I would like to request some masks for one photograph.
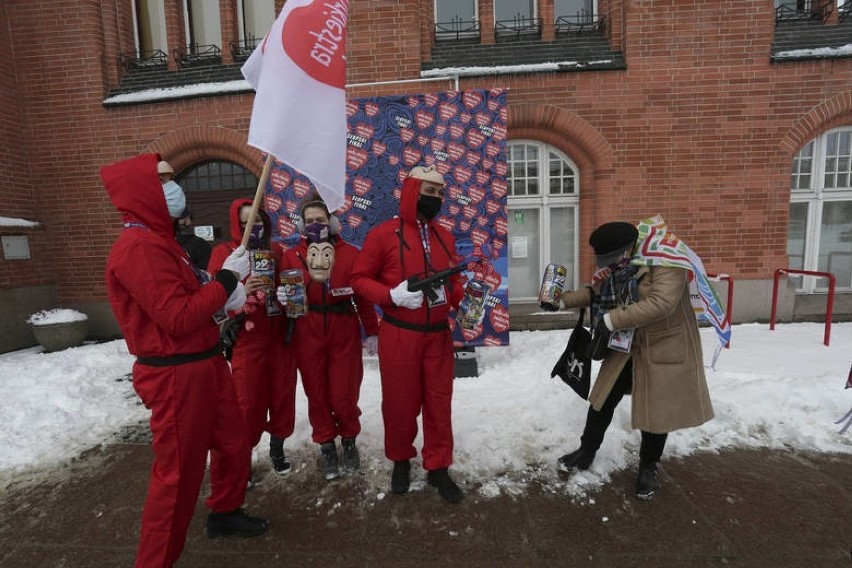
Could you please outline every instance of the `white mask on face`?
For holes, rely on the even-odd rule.
[[[181,187],[175,181],[169,181],[164,183],[163,184],[163,189],[169,213],[172,218],[179,218],[185,209],[186,207],[186,197]]]

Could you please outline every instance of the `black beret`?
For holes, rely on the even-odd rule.
[[[638,237],[638,229],[633,225],[626,222],[610,222],[602,225],[595,229],[590,236],[589,243],[593,248],[595,253],[597,267],[603,267],[618,261],[627,249],[635,244]]]

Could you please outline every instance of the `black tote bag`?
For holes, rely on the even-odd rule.
[[[591,340],[591,334],[583,325],[585,317],[585,308],[581,308],[579,318],[569,338],[565,349],[551,372],[551,378],[558,376],[582,398],[587,401],[590,389],[591,360],[587,353],[589,344]]]

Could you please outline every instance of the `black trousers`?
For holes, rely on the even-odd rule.
[[[625,394],[629,393],[632,389],[633,376],[632,363],[628,362],[619,376],[600,411],[596,411],[590,405],[583,434],[581,438],[581,447],[594,453],[600,448],[606,431],[612,420],[615,409]],[[644,464],[656,463],[660,460],[667,438],[667,433],[658,434],[641,431],[640,462]]]

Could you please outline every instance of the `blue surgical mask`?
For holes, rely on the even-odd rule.
[[[169,181],[163,184],[163,189],[168,209],[169,215],[173,218],[179,218],[185,209],[186,207],[186,197],[180,185],[173,181]]]

